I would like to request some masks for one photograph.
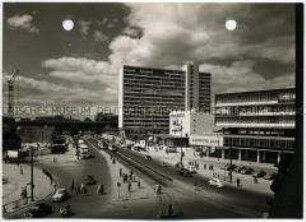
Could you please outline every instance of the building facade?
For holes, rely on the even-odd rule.
[[[291,155],[295,150],[295,116],[296,112],[295,99],[295,88],[289,88],[285,89],[279,89],[219,94],[215,95],[215,105],[214,109],[216,126],[222,128],[223,146],[224,154],[225,158],[231,158],[240,160],[255,161],[260,162],[275,163],[279,161],[281,154],[286,155]]]
[[[119,76],[119,128],[125,131],[126,135],[165,134],[169,134],[169,113],[174,110],[197,109],[210,112],[210,79],[211,77],[209,73],[200,73],[196,65],[189,63],[183,67],[182,70],[175,70],[151,68],[128,66],[123,66]],[[198,84],[194,84],[196,81]],[[192,76],[197,75],[197,77]]]
[[[169,126],[169,134],[173,136],[182,137],[188,137],[188,138],[192,135],[203,135],[212,133],[215,127],[214,126],[214,120],[213,116],[208,113],[204,112],[199,112],[195,110],[190,110],[192,111],[174,111],[170,113]]]

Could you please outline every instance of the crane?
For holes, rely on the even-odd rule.
[[[11,118],[14,114],[14,105],[15,107],[14,100],[14,85],[16,78],[19,73],[19,69],[16,69],[13,73],[11,77],[7,80],[8,86],[8,114]]]

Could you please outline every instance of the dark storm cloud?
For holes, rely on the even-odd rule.
[[[32,17],[30,25],[26,23],[26,27],[36,27],[40,32],[36,35],[17,28],[11,29],[6,22],[3,26],[4,40],[4,71],[10,73],[16,65],[22,69],[22,87],[27,88],[26,93],[23,97],[24,101],[43,101],[48,97],[55,101],[76,103],[87,102],[99,104],[117,104],[117,96],[118,73],[123,64],[162,67],[177,67],[186,61],[194,60],[199,62],[201,71],[210,72],[213,79],[212,84],[213,92],[221,92],[267,88],[290,87],[294,85],[295,51],[294,4],[215,4],[183,3],[179,4],[161,3],[142,4],[134,3],[126,5],[122,4],[70,4],[57,3],[35,4],[8,3],[4,5],[4,15],[6,20],[17,15],[28,15]],[[75,30],[66,33],[62,28],[61,23],[64,18],[73,19],[76,23]],[[225,29],[224,24],[227,18],[237,19],[238,25],[237,29],[231,32]]]

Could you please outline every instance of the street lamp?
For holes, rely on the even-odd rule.
[[[182,167],[183,165],[183,151],[182,144],[183,130],[183,123],[181,119],[181,127],[180,125],[181,130],[180,128],[181,134],[181,152],[180,161]]]
[[[232,146],[230,146],[230,172],[229,170],[230,176],[229,174],[230,178],[230,182],[232,183],[232,173],[233,169],[232,164],[233,166],[232,161]]]
[[[34,160],[33,158],[34,154],[33,149],[33,145],[31,145],[31,167],[30,182],[30,195],[31,201],[34,201],[34,177],[33,179],[34,173]]]

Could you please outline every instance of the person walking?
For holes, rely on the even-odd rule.
[[[140,178],[138,181],[138,187],[140,190],[141,185]]]
[[[174,212],[172,204],[169,204],[168,209],[168,217],[172,217]]]
[[[128,184],[128,191],[130,194],[131,190],[131,185],[132,185],[130,181]]]
[[[73,178],[72,180],[72,184],[71,182],[70,190],[73,191],[75,190],[75,183]]]
[[[119,168],[119,176],[122,177],[122,175],[123,171],[122,173],[122,168]]]
[[[100,195],[101,195],[101,184],[99,184],[97,188],[97,194]]]
[[[238,177],[236,183],[237,181],[237,188],[241,187],[240,186],[240,179]]]
[[[254,180],[254,183],[257,184],[258,183],[258,179],[256,175],[253,176]]]
[[[23,175],[24,173],[23,167],[24,166],[20,165],[20,175]]]

